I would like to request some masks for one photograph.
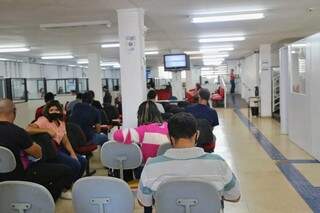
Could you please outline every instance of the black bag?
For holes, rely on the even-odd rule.
[[[42,157],[41,161],[45,161],[44,162],[56,159],[57,155],[57,147],[51,137],[48,133],[41,133],[39,134],[31,135],[32,140],[36,143],[41,146],[42,150]]]

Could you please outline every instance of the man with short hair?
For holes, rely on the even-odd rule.
[[[172,178],[187,177],[199,178],[213,184],[221,193],[223,199],[227,201],[236,202],[240,200],[240,195],[239,182],[223,158],[216,154],[205,153],[203,149],[195,146],[195,142],[197,137],[197,123],[195,118],[189,113],[183,112],[176,114],[169,120],[168,124],[169,138],[173,147],[165,152],[164,155],[153,158],[149,158],[145,165],[141,175],[137,196],[138,200],[145,207],[145,212],[151,212],[150,210],[153,204],[153,199],[152,195],[157,189],[160,184]]]
[[[16,116],[16,109],[14,104],[11,100],[5,99],[0,101],[0,146],[4,146],[12,151],[16,160],[16,167],[14,171],[8,173],[0,174],[0,181],[13,180],[18,180],[34,182],[45,186],[50,192],[55,200],[59,197],[63,189],[71,187],[72,175],[72,170],[62,164],[46,163],[37,160],[42,159],[42,150],[40,146],[32,141],[27,132],[23,129],[13,124]],[[63,193],[61,197],[68,199],[72,198],[70,193]]]
[[[165,111],[162,105],[162,104],[156,102],[156,97],[157,95],[155,90],[151,89],[148,93],[147,96],[147,100],[153,101],[156,105],[160,113],[165,113]]]
[[[219,122],[217,113],[214,109],[210,108],[209,104],[210,94],[209,90],[204,88],[201,88],[199,91],[199,102],[200,103],[189,106],[186,108],[186,112],[191,113],[195,118],[200,119],[205,119],[209,121],[210,125],[214,128],[214,127],[219,125]]]
[[[36,120],[40,117],[43,116],[43,113],[45,105],[54,100],[54,94],[50,92],[49,92],[45,94],[44,99],[44,100],[46,104],[41,106],[42,107],[38,107],[36,110],[35,116],[35,120]]]
[[[69,103],[68,103],[67,107],[67,111],[68,115],[71,115],[74,108],[76,104],[81,103],[82,101],[82,95],[81,93],[77,93],[76,95],[76,99],[72,101]]]
[[[92,94],[91,92],[87,92],[82,95],[82,103],[78,103],[74,108],[72,114],[70,118],[70,122],[72,122],[80,126],[86,137],[88,141],[89,141],[97,145],[102,145],[103,143],[108,141],[108,136],[102,133],[101,132],[101,119],[100,112],[92,106],[93,98]]]

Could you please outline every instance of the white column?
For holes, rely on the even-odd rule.
[[[264,117],[268,117],[272,116],[272,92],[271,94],[272,88],[272,84],[271,55],[271,45],[269,44],[262,44],[264,45],[260,45],[260,87],[261,109],[261,116]]]
[[[288,134],[288,100],[290,87],[289,86],[289,73],[288,52],[288,47],[284,47],[280,49],[280,99],[280,108],[281,128],[281,134]]]
[[[89,55],[88,53],[88,60],[89,62],[88,67],[88,71],[87,75],[89,80],[89,90],[90,90],[94,91],[95,95],[95,99],[100,101],[100,103],[103,99],[102,86],[102,73],[100,65],[100,57],[98,54],[94,53],[90,53]]]
[[[123,127],[133,127],[137,126],[137,113],[139,105],[146,99],[146,73],[145,69],[144,42],[144,10],[139,8],[132,9],[123,9],[117,10],[118,16],[119,35],[120,45],[121,85],[122,106],[123,118]]]
[[[184,91],[182,85],[182,83],[181,72],[173,72],[172,75],[172,79],[171,83],[172,89],[172,96],[175,96],[178,100],[182,100],[184,97]]]
[[[187,71],[186,72],[186,86],[187,90],[189,90],[195,88],[196,83],[200,83],[200,79],[201,71],[200,67],[192,67],[191,70]]]

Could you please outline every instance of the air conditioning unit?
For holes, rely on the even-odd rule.
[[[97,21],[79,22],[59,23],[41,24],[39,28],[45,30],[52,29],[59,29],[76,28],[80,28],[94,26],[103,26],[107,28],[110,28],[112,24],[111,23],[111,22],[107,20],[103,20],[101,21]]]

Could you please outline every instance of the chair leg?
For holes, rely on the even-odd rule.
[[[90,159],[92,156],[91,152],[90,154],[86,154],[87,163],[86,168],[86,176],[91,176],[96,173],[96,170],[94,170],[90,171]]]

